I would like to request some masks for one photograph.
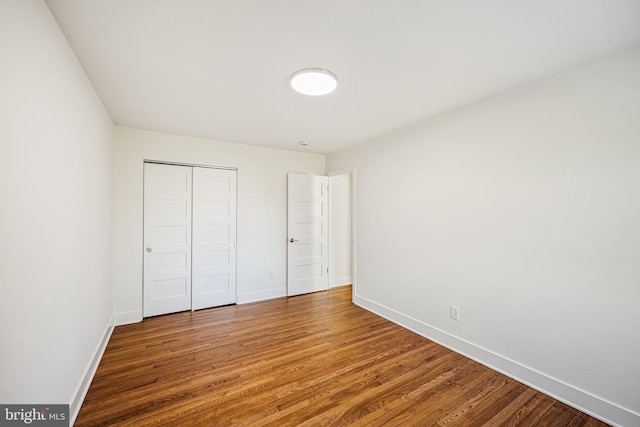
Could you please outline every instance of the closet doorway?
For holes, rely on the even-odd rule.
[[[236,303],[236,170],[144,162],[144,222],[143,317],[147,317],[188,310],[194,310]]]

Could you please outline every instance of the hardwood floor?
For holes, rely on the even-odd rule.
[[[342,287],[325,292],[250,304],[174,314],[147,319],[141,323],[116,327],[76,421],[75,426],[131,425],[136,426],[341,426],[481,426],[485,425],[556,426],[603,426],[607,425],[572,408],[362,309],[351,303],[351,287]]]

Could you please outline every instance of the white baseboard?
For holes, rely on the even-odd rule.
[[[108,323],[103,336],[85,370],[80,382],[73,393],[70,405],[70,425],[73,425],[77,417],[97,369],[114,329],[114,317],[112,316]]]
[[[329,285],[330,288],[338,287],[352,284],[352,276],[344,276],[342,277],[332,278]]]
[[[114,322],[115,326],[125,325],[128,324],[141,322],[143,319],[142,310],[133,310],[131,311],[114,313]]]
[[[237,303],[242,304],[260,301],[276,298],[283,297],[287,295],[286,287],[281,287],[283,288],[278,288],[261,291],[251,292],[237,295]]]
[[[599,397],[531,368],[443,331],[411,317],[360,296],[353,295],[353,303],[420,335],[484,365],[581,411],[591,416],[614,426],[640,426],[640,414]]]

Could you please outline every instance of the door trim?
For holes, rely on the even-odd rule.
[[[142,163],[150,163],[157,164],[172,165],[179,166],[196,167],[214,169],[228,170],[232,170],[237,171],[238,169],[237,167],[219,166],[199,164],[186,163],[166,161],[153,160],[149,159],[144,159]]]

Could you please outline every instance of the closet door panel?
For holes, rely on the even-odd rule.
[[[192,167],[144,163],[144,230],[143,313],[145,317],[187,310],[191,308],[191,277],[192,177]]]
[[[193,203],[192,282],[192,310],[236,303],[236,190],[237,172],[233,170],[214,169],[193,167]]]

